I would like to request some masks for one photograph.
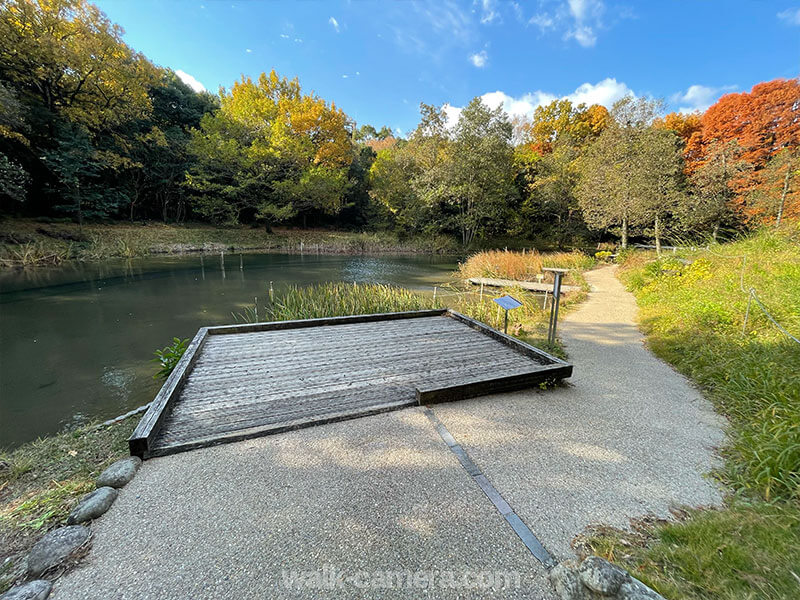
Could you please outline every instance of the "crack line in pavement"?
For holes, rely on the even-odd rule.
[[[514,511],[507,502],[481,471],[476,464],[429,407],[425,406],[422,410],[434,426],[442,439],[448,447],[456,456],[463,467],[478,485],[526,546],[533,556],[547,568],[551,568],[558,563],[544,547],[535,535]]]

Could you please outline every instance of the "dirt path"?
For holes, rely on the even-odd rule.
[[[491,595],[504,598],[552,598],[545,572],[447,446],[419,407],[395,412],[149,460],[106,515],[93,524],[94,544],[83,565],[57,582],[53,598],[348,598],[486,597],[487,590],[475,585],[476,574],[511,573],[520,581]],[[712,468],[713,447],[722,441],[721,421],[687,381],[645,350],[635,323],[636,305],[607,267],[587,274],[594,290],[587,302],[567,319],[561,331],[576,371],[570,385],[554,390],[513,393],[436,406],[434,412],[546,548],[559,559],[570,556],[569,540],[591,522],[625,526],[630,518],[649,512],[666,514],[671,503],[697,505],[719,502],[718,491],[701,475]],[[330,580],[331,572],[349,577],[367,574],[367,582],[384,573],[450,572],[469,587],[411,586],[364,586],[348,578],[341,586]],[[302,573],[325,577],[329,578],[307,586]]]
[[[473,457],[493,483],[551,552],[560,557],[570,556],[569,541],[592,522],[627,527],[630,518],[650,513],[667,516],[670,505],[706,505],[720,502],[719,490],[704,476],[715,464],[714,450],[723,442],[724,421],[688,381],[645,349],[636,321],[637,309],[634,297],[616,279],[613,267],[605,267],[586,274],[592,289],[588,301],[565,319],[560,332],[575,371],[567,387],[534,394],[524,392],[437,406],[436,414]]]

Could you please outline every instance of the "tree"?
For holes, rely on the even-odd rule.
[[[221,91],[220,108],[214,115],[206,115],[194,135],[190,147],[196,162],[189,170],[187,185],[195,194],[198,212],[217,221],[236,222],[254,219],[257,213],[268,219],[300,214],[304,222],[309,212],[320,211],[329,214],[338,212],[343,207],[343,195],[347,192],[346,174],[355,154],[348,130],[348,119],[342,111],[314,95],[303,94],[298,81],[281,78],[273,71],[268,75],[263,73],[256,82],[246,77],[235,84],[230,92]],[[288,202],[292,208],[284,209]]]
[[[692,157],[698,157],[696,163],[699,167],[708,157],[712,144],[736,141],[740,149],[740,158],[749,164],[750,168],[732,183],[736,193],[735,198],[739,210],[751,217],[757,217],[760,213],[757,199],[764,196],[756,190],[762,184],[759,172],[766,167],[768,162],[785,148],[797,148],[800,144],[800,119],[796,118],[800,103],[800,79],[778,79],[755,85],[750,92],[724,95],[702,115],[702,133],[693,137],[686,149]],[[756,206],[750,206],[751,201],[756,201]]]
[[[609,123],[609,114],[606,108],[600,105],[593,105],[587,108],[585,104],[573,105],[569,99],[553,100],[550,104],[537,107],[528,126],[528,132],[523,142],[531,144],[534,149],[541,153],[549,152],[556,142],[567,142],[579,146],[596,138]]]
[[[116,208],[119,199],[110,194],[99,185],[102,165],[97,159],[87,131],[84,127],[77,125],[64,125],[59,131],[57,148],[45,154],[45,161],[61,186],[53,192],[71,202],[55,207],[56,209],[75,216],[81,229],[85,218],[106,217]]]
[[[418,233],[423,231],[432,223],[429,207],[421,199],[413,183],[421,171],[411,149],[407,146],[390,148],[379,151],[369,170],[369,195],[388,210],[393,226],[406,233]]]
[[[421,196],[429,202],[441,202],[456,209],[455,223],[460,233],[462,244],[468,246],[479,236],[490,232],[503,222],[509,202],[516,194],[512,167],[513,151],[511,144],[512,126],[502,108],[491,110],[479,98],[475,98],[462,110],[453,134],[452,144],[444,159],[421,181]]]
[[[581,174],[577,195],[584,219],[589,227],[600,230],[619,226],[622,248],[627,247],[631,227],[645,224],[649,217],[647,200],[648,186],[643,183],[644,171],[641,167],[643,160],[643,136],[659,111],[659,104],[649,100],[626,97],[617,102],[612,109],[612,120],[595,141],[588,146],[584,154],[578,161],[578,167]]]
[[[640,155],[635,171],[631,175],[642,206],[642,210],[652,220],[656,251],[660,255],[665,222],[677,211],[679,206],[685,201],[683,176],[682,143],[680,139],[673,131],[655,127],[649,127],[642,132],[639,151]]]
[[[305,216],[310,212],[315,211],[330,215],[334,215],[340,212],[344,205],[344,198],[350,184],[347,175],[347,171],[321,166],[312,166],[302,172],[298,179],[287,179],[274,183],[276,196],[284,201],[280,204],[291,206],[291,213],[287,212],[280,213],[271,208],[271,214],[293,214],[300,213],[303,217],[303,226],[306,226]],[[259,211],[264,212],[263,203]]]
[[[540,235],[554,235],[559,244],[566,243],[570,236],[584,229],[576,194],[580,174],[576,162],[581,153],[577,147],[565,141],[557,141],[552,146],[552,151],[541,155],[530,150],[528,145],[519,146],[515,152],[515,169],[524,198],[519,211],[521,221],[514,233],[530,232],[531,227],[540,227]]]
[[[30,177],[23,167],[16,162],[10,159],[4,154],[0,152],[0,198],[6,198],[16,202],[22,202],[26,199],[27,193],[27,189],[30,183]]]
[[[156,69],[140,54],[135,52],[122,41],[123,28],[111,23],[96,6],[84,0],[8,0],[0,14],[0,76],[25,94],[36,97],[45,109],[82,125],[91,132],[147,115],[150,106],[147,90],[156,77]]]
[[[732,201],[735,195],[732,184],[748,166],[746,162],[738,159],[739,150],[735,140],[725,144],[717,142],[708,148],[705,161],[690,174],[691,193],[689,201],[680,207],[679,218],[685,226],[697,230],[711,230],[712,238],[716,241],[721,225],[734,222],[734,213]]]
[[[779,227],[784,217],[800,217],[800,147],[783,149],[775,155],[757,175],[756,185],[750,195],[748,204],[752,207],[753,214],[763,222],[768,222],[774,219],[775,226]]]

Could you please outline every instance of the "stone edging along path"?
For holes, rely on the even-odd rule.
[[[96,481],[96,489],[83,497],[68,516],[67,525],[50,531],[32,547],[27,559],[27,576],[35,579],[13,587],[1,596],[0,600],[43,600],[49,596],[53,583],[44,577],[56,578],[73,562],[86,553],[91,542],[91,530],[84,524],[103,515],[113,505],[119,490],[132,480],[142,463],[141,459],[132,456],[118,460],[103,471]],[[133,411],[122,417],[106,422],[110,424],[137,412]]]

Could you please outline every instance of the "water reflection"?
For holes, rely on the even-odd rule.
[[[277,290],[290,284],[308,284],[327,281],[372,282],[400,285],[415,289],[427,289],[448,280],[456,265],[452,258],[407,256],[385,257],[305,255],[239,255],[221,254],[108,261],[103,263],[76,263],[57,268],[0,272],[0,447],[11,446],[61,429],[78,415],[82,418],[109,418],[148,402],[160,386],[153,378],[152,351],[167,344],[174,336],[191,338],[200,326],[230,323],[232,313],[252,304],[255,297],[266,298],[272,285]]]

